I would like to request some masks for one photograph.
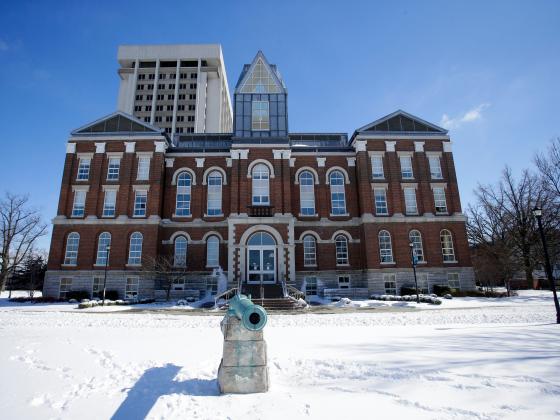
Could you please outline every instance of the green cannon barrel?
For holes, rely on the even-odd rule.
[[[241,320],[243,326],[249,330],[255,331],[259,331],[263,329],[267,322],[267,314],[264,308],[259,305],[255,305],[246,295],[235,295],[229,302],[229,313]]]

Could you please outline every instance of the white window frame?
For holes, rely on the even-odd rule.
[[[448,287],[451,289],[460,290],[461,288],[460,277],[460,273],[458,272],[449,272],[447,273],[447,277]],[[451,277],[456,277],[457,278],[453,278]]]
[[[114,217],[116,214],[116,210],[117,190],[115,189],[106,189],[104,193],[103,216],[104,217]]]
[[[145,217],[147,213],[147,202],[148,190],[136,190],[135,193],[133,216],[134,217]]]
[[[344,235],[340,234],[335,237],[335,245],[336,255],[335,253],[336,261],[336,266],[344,266],[349,265],[349,249],[348,238]]]
[[[408,215],[418,215],[418,210],[416,192],[416,187],[403,187],[403,191],[405,202],[405,213]]]
[[[141,265],[142,259],[143,235],[139,232],[133,232],[130,237],[129,242],[128,265],[132,265],[136,266]]]
[[[400,164],[401,170],[401,175],[402,179],[414,179],[414,174],[412,160],[412,156],[410,155],[404,155],[399,157]]]
[[[316,247],[317,242],[315,237],[310,234],[306,234],[303,238],[302,242],[303,246],[304,266],[309,267],[316,267],[317,265],[316,251],[317,245]]]
[[[443,259],[443,263],[456,262],[456,258],[454,250],[453,237],[452,233],[447,229],[442,229],[440,232],[440,240]]]
[[[188,244],[188,240],[184,235],[180,235],[175,238],[174,243],[174,267],[186,267],[187,262]]]
[[[136,300],[138,299],[139,287],[139,277],[137,276],[127,276],[126,278],[126,282],[125,287],[124,296],[126,300]]]
[[[59,298],[62,299],[66,299],[66,297],[67,293],[71,291],[72,289],[73,278],[71,277],[61,277],[59,283]]]
[[[301,215],[307,216],[311,216],[315,215],[315,197],[314,188],[315,180],[313,174],[309,171],[305,170],[299,174],[300,204],[300,211]]]
[[[341,289],[350,289],[351,287],[351,279],[349,275],[339,275],[338,278],[338,288]]]
[[[383,157],[381,154],[373,154],[371,157],[372,174],[372,178],[375,179],[383,179],[385,178],[384,174],[384,170]]]
[[[308,296],[317,296],[318,294],[318,281],[316,276],[306,276],[304,277],[305,289],[305,295]]]
[[[85,217],[85,207],[87,194],[87,190],[78,190],[78,189],[74,191],[74,197],[72,211],[72,217]]]
[[[424,272],[421,272],[417,273],[417,281],[419,293],[424,294],[429,294],[430,292],[429,278],[429,274]]]
[[[375,216],[385,216],[389,214],[388,209],[387,197],[386,192],[386,188],[374,188],[374,198]],[[381,211],[383,207],[385,211]],[[377,200],[381,198],[383,200]]]
[[[71,232],[67,237],[66,242],[65,252],[64,265],[77,266],[77,261],[79,249],[80,237],[79,233],[75,232]]]
[[[414,229],[409,232],[409,240],[413,245],[413,252],[417,259],[417,263],[425,263],[425,260],[423,248],[422,235],[420,231],[416,229]]]
[[[107,176],[107,180],[114,181],[118,180],[120,175],[120,165],[121,159],[118,157],[109,157],[108,162]]]
[[[252,181],[252,205],[257,206],[270,206],[270,170],[267,165],[260,163],[255,165],[252,169],[251,177]]]
[[[90,171],[91,165],[91,158],[87,158],[83,157],[79,159],[79,163],[78,167],[77,178],[78,181],[85,181],[89,180]]]
[[[185,290],[185,278],[183,277],[174,277],[172,281],[172,290],[176,290],[180,291]]]
[[[394,259],[392,247],[392,241],[391,234],[386,230],[381,230],[378,234],[379,249],[380,255],[380,260],[381,264],[394,264]]]
[[[149,180],[150,175],[151,157],[149,156],[145,156],[139,155],[138,158],[137,176],[137,180]]]
[[[448,213],[446,197],[445,188],[442,186],[432,186],[434,201],[434,206],[436,214],[446,214]]]
[[[210,235],[207,239],[206,244],[207,267],[212,268],[219,267],[220,244],[220,240],[218,236],[214,235]]]
[[[108,232],[103,232],[98,236],[97,246],[97,250],[96,261],[95,265],[104,266],[110,264],[110,252],[107,252],[107,247],[110,247],[112,238],[111,234]]]
[[[270,113],[269,102],[265,100],[253,100],[251,108],[251,131],[270,131]]]
[[[212,171],[207,178],[207,216],[217,216],[222,215],[222,192],[223,178],[222,174],[218,171]]]
[[[193,178],[191,174],[185,171],[179,174],[177,178],[176,189],[176,202],[175,215],[181,217],[187,217],[191,215],[192,186],[193,182]]]
[[[397,295],[397,278],[396,273],[383,273],[383,278],[385,294],[390,295]]]
[[[333,170],[329,175],[330,192],[331,210],[331,215],[334,216],[347,215],[345,192],[345,179],[344,175],[341,171],[337,170]]]
[[[440,156],[436,155],[428,155],[428,159],[431,179],[443,179]]]
[[[103,277],[98,275],[92,277],[92,290],[91,297],[94,298],[102,298],[103,284]]]

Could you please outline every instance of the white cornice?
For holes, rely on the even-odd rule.
[[[384,140],[388,139],[393,140],[448,140],[450,139],[449,135],[433,135],[411,134],[386,134],[380,133],[378,134],[358,134],[355,141],[358,140]]]
[[[105,141],[157,141],[161,141],[166,142],[165,136],[130,136],[101,135],[97,136],[71,136],[68,141],[88,141],[92,142],[100,140]]]

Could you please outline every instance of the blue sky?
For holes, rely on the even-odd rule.
[[[41,209],[45,219],[51,219],[56,213],[66,142],[71,130],[115,110],[118,90],[116,51],[119,44],[152,43],[222,43],[230,87],[236,82],[243,64],[250,62],[259,49],[279,67],[289,90],[290,131],[341,131],[349,132],[399,108],[450,129],[463,206],[472,201],[476,184],[495,182],[506,163],[517,173],[530,166],[534,153],[545,148],[550,139],[560,136],[560,1],[410,1],[389,2],[367,1],[212,1],[139,1],[53,2],[4,1],[0,5],[0,119],[2,126],[0,164],[0,192],[29,193],[33,205]],[[47,248],[50,237],[40,244]]]

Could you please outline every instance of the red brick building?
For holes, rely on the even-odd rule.
[[[234,132],[230,134],[179,134],[170,139],[162,130],[119,111],[72,132],[68,142],[58,210],[55,220],[44,292],[50,296],[64,296],[68,290],[86,290],[94,294],[100,290],[107,267],[107,290],[116,290],[121,297],[159,297],[164,293],[156,278],[141,269],[144,262],[159,255],[171,257],[178,271],[171,296],[193,295],[201,297],[218,289],[212,271],[219,266],[226,272],[229,287],[239,287],[256,295],[263,284],[265,296],[285,295],[294,287],[309,294],[365,297],[373,293],[398,293],[401,287],[413,284],[411,245],[416,259],[419,286],[426,291],[436,284],[473,289],[474,281],[448,131],[400,110],[356,130],[351,137],[340,133],[292,133],[288,132],[287,91],[277,69],[259,52],[251,64],[244,67],[234,94]]]

